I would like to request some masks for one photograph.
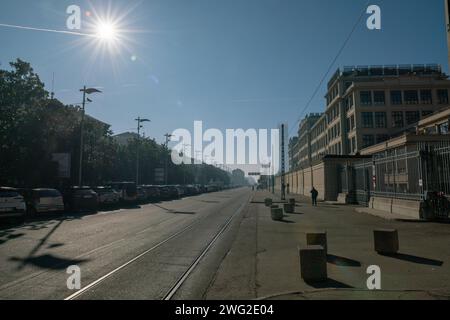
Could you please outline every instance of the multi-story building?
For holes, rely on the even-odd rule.
[[[445,8],[446,26],[447,37],[448,53],[448,57],[449,65],[450,67],[450,0],[444,0],[445,4]]]
[[[417,124],[420,120],[449,105],[449,96],[450,82],[439,65],[368,66],[348,67],[337,71],[328,83],[328,91],[326,95],[327,105],[325,113],[315,120],[309,129],[310,133],[310,144],[306,144],[301,138],[303,130],[299,130],[299,145],[304,147],[298,150],[299,154],[297,162],[298,167],[307,163],[306,159],[313,162],[322,158],[326,155],[357,155],[363,149],[389,139],[409,130],[414,131]]]

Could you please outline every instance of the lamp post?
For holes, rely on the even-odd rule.
[[[137,121],[138,124],[137,129],[138,136],[137,141],[137,149],[136,153],[137,157],[136,162],[136,185],[139,185],[139,166],[140,148],[140,129],[144,127],[140,124],[146,122],[151,122],[151,120],[147,119],[141,119],[139,116],[138,118],[134,120]]]
[[[168,183],[168,159],[169,155],[167,154],[164,155],[165,163],[165,168],[164,172],[165,184],[166,186]],[[168,133],[164,135],[165,139],[165,146],[167,150],[169,152],[168,145],[170,141],[171,137],[173,137],[173,135]]]
[[[80,132],[80,144],[79,165],[79,178],[78,176],[79,187],[82,187],[82,165],[83,161],[84,141],[84,125],[85,109],[86,99],[90,102],[92,101],[85,96],[94,93],[101,93],[101,91],[97,89],[93,88],[87,88],[84,85],[83,89],[80,89],[80,92],[83,92],[82,111],[81,117]]]

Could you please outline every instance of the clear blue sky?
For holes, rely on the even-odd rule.
[[[103,87],[104,94],[93,97],[94,103],[88,106],[88,113],[110,124],[115,134],[135,128],[134,120],[138,115],[153,119],[153,124],[146,126],[145,133],[162,141],[163,134],[178,128],[192,128],[193,120],[203,120],[206,128],[271,128],[286,120],[292,127],[355,21],[366,4],[366,0],[157,0],[132,1],[110,1],[111,10],[121,15],[133,8],[123,20],[124,28],[135,31],[126,33],[127,41],[119,54],[95,54],[92,41],[80,36],[4,28],[0,27],[0,60],[2,68],[7,68],[7,63],[17,58],[31,62],[50,91],[52,74],[56,73],[55,96],[66,104],[80,102],[81,98],[78,89],[83,85]],[[333,70],[339,66],[361,64],[439,63],[448,71],[443,0],[373,0],[382,10],[382,31],[370,31],[365,27],[366,15]],[[1,0],[0,23],[61,30],[65,30],[67,16],[65,12],[68,5],[77,4],[85,11],[94,8],[100,13],[106,10],[108,1],[44,0]],[[322,111],[325,103],[323,86],[308,112]]]

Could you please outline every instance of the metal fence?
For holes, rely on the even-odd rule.
[[[368,205],[372,196],[400,199],[423,201],[425,205],[430,207],[436,216],[448,217],[450,210],[450,142],[440,142],[438,143],[419,143],[416,147],[406,146],[374,155],[371,160],[362,160],[351,165],[343,166],[339,168],[341,191],[348,194],[350,202]]]

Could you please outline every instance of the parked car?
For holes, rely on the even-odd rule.
[[[26,200],[27,205],[29,213],[34,214],[43,213],[60,212],[64,211],[64,203],[62,194],[58,190],[52,189],[47,189],[41,188],[39,189],[34,189],[27,193]]]
[[[170,193],[169,187],[165,186],[158,186],[160,197],[161,200],[169,200],[171,197],[171,191]]]
[[[178,185],[174,186],[177,188],[178,193],[178,197],[181,198],[189,195],[186,192],[186,187],[184,186]]]
[[[176,186],[170,185],[172,186],[167,186],[169,194],[169,199],[178,199],[180,197],[178,189]]]
[[[64,192],[64,202],[66,210],[77,211],[89,211],[96,212],[98,209],[98,197],[97,193],[93,191],[90,187],[72,187]]]
[[[142,187],[137,187],[137,200],[139,203],[143,203],[147,201],[147,195],[145,191]]]
[[[110,187],[95,187],[93,190],[97,193],[99,205],[104,206],[110,206],[118,204],[120,201],[120,194]]]
[[[137,187],[135,183],[133,182],[114,182],[107,185],[119,193],[120,197],[120,201],[126,203],[133,203],[137,201],[138,199]]]
[[[25,216],[26,210],[26,204],[23,196],[19,193],[17,189],[12,188],[0,187],[0,218],[20,218]]]
[[[158,186],[148,185],[144,185],[146,186],[142,186],[146,193],[147,199],[149,201],[158,201],[160,198],[160,192]]]

